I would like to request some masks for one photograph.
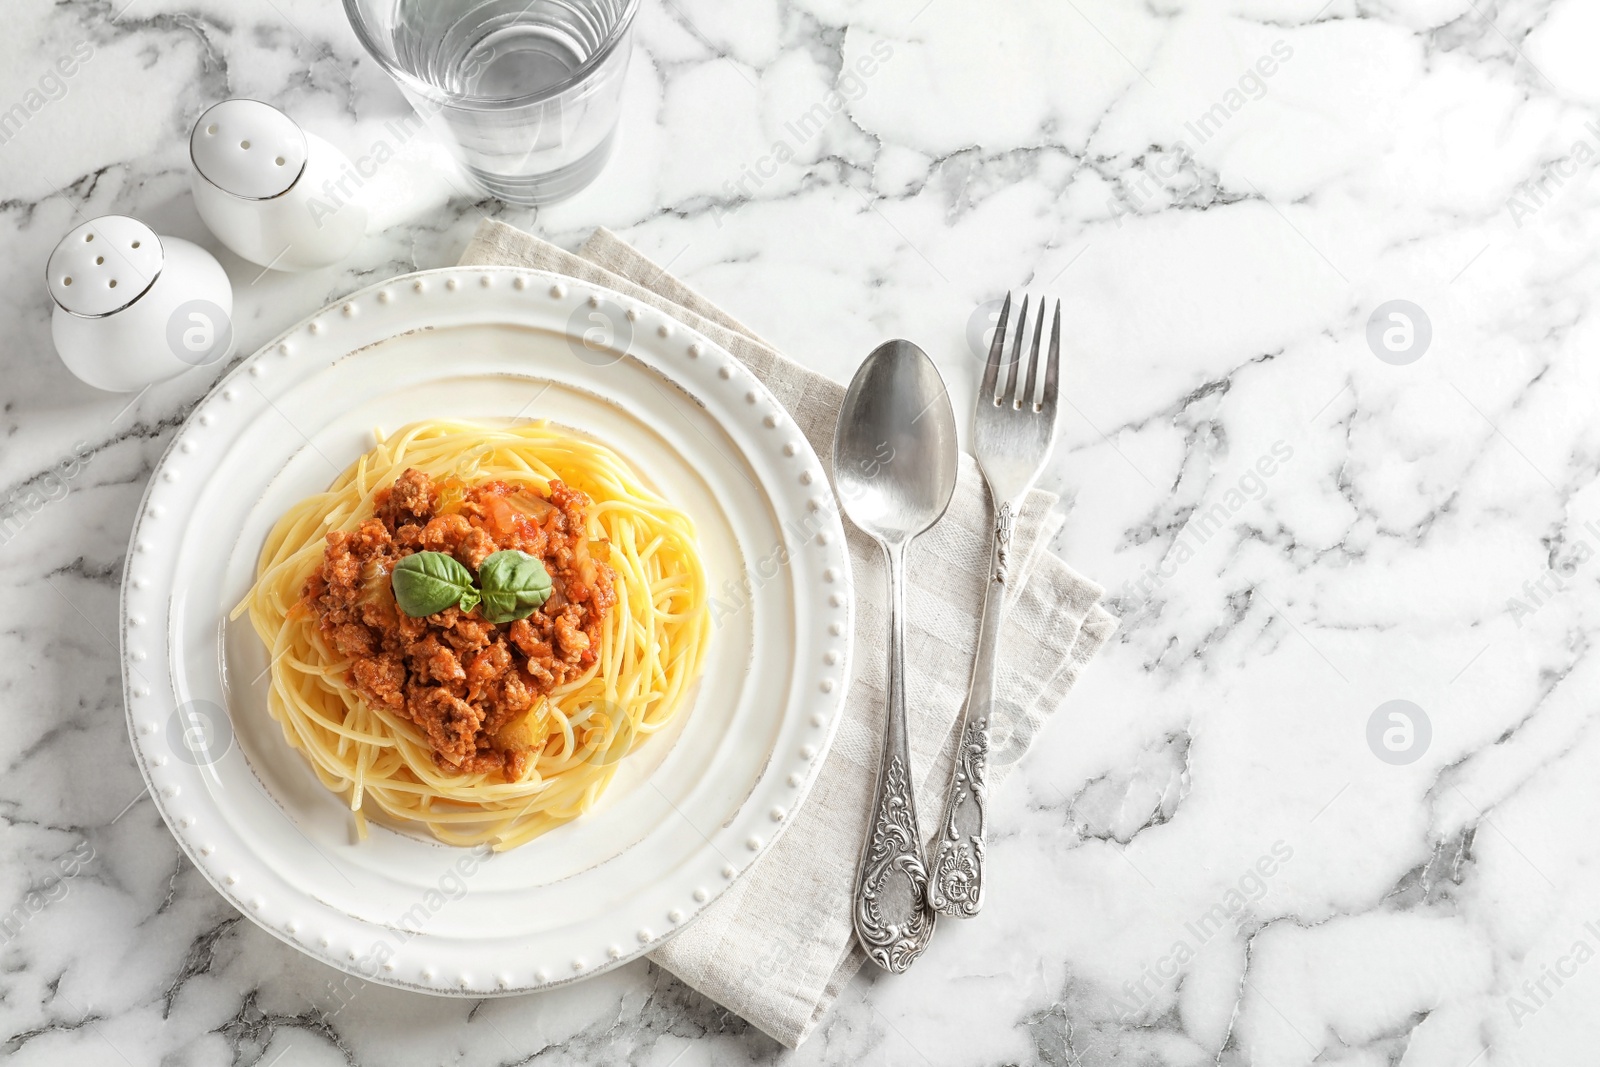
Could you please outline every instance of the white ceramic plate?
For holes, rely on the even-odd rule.
[[[197,407],[154,472],[132,537],[122,594],[124,688],[133,747],[158,808],[191,860],[245,915],[300,950],[367,980],[443,994],[482,996],[527,991],[585,977],[647,952],[695,917],[767,849],[802,803],[829,746],[846,686],[852,621],[845,540],[821,463],[787,414],[740,362],[702,336],[621,295],[544,273],[510,268],[455,268],[392,279],[325,309],[242,363]],[[715,602],[712,644],[701,684],[672,730],[630,755],[596,811],[501,856],[443,846],[418,832],[378,825],[358,844],[344,802],[324,789],[266,711],[265,652],[246,619],[226,621],[251,584],[264,534],[290,504],[324,487],[384,430],[427,417],[548,418],[608,443],[697,523]],[[574,339],[586,331],[612,347],[600,355]]]

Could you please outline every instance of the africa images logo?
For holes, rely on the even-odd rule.
[[[1121,991],[1127,999],[1113,995],[1111,1005],[1121,1021],[1126,1022],[1135,1016],[1182,973],[1185,966],[1196,957],[1198,950],[1225,931],[1234,932],[1251,917],[1252,905],[1266,896],[1270,888],[1269,882],[1294,856],[1294,848],[1280,838],[1235,880],[1212,906],[1184,923],[1184,935],[1177,938],[1166,953],[1144,966],[1138,978],[1123,982]]]
[[[1370,350],[1383,362],[1398,366],[1407,365],[1421,359],[1431,345],[1432,335],[1431,320],[1420,306],[1408,300],[1394,299],[1380,305],[1372,312],[1366,326],[1366,339]]]

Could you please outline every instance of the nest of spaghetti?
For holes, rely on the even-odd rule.
[[[706,581],[691,518],[659,497],[617,454],[595,442],[541,422],[513,426],[429,420],[382,438],[326,490],[299,503],[279,520],[264,545],[255,586],[242,604],[271,656],[268,709],[326,787],[347,798],[362,837],[371,808],[403,824],[421,826],[448,845],[514,847],[590,810],[627,756],[672,721],[684,706],[701,669],[709,627]],[[421,562],[450,568],[430,586],[457,579],[464,596],[443,609],[419,609],[396,574]],[[537,597],[496,601],[489,571],[511,556],[540,578]]]

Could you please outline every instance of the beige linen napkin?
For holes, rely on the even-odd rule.
[[[654,961],[791,1048],[805,1039],[864,961],[850,922],[856,861],[864,838],[885,710],[887,607],[886,580],[879,547],[846,522],[857,608],[853,677],[836,739],[807,801],[769,852],[689,926],[651,956]],[[921,772],[916,801],[929,837],[937,823],[953,760],[955,723],[968,687],[990,557],[990,520],[985,486],[972,458],[963,454],[955,495],[943,520],[915,542],[908,558],[907,702],[913,763]],[[1003,629],[991,783],[1019,758],[1046,717],[1059,706],[1084,667],[1111,635],[1117,623],[1100,605],[1101,590],[1044,548],[1063,522],[1053,494],[1033,491],[1014,530],[1013,558],[1022,560]],[[515,265],[548,270],[612,289],[669,314],[741,358],[790,413],[826,465],[844,387],[785,358],[755,334],[610,232],[598,229],[575,255],[499,222],[485,219],[461,259],[467,265]]]

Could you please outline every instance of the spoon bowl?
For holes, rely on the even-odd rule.
[[[835,480],[846,514],[858,527],[881,542],[903,544],[935,523],[947,509],[956,481],[958,443],[954,411],[941,378],[931,359],[914,343],[893,339],[874,350],[858,370],[842,403],[833,452]]]

